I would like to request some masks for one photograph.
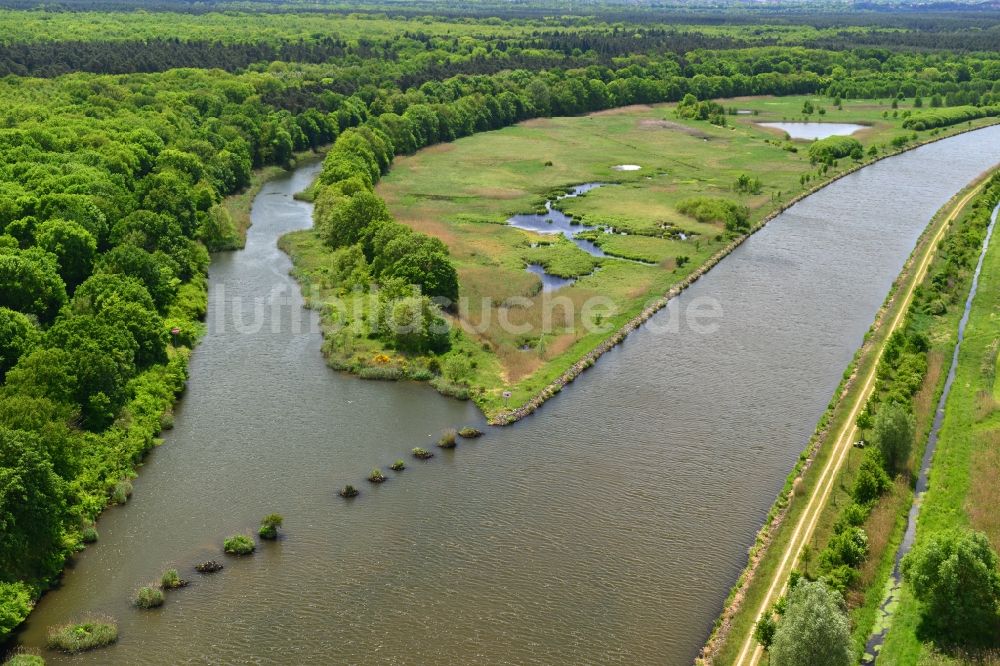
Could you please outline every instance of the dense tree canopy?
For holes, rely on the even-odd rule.
[[[800,581],[789,592],[786,610],[777,625],[770,651],[770,661],[775,666],[850,666],[854,661],[851,649],[849,621],[842,607],[842,599],[821,582]]]
[[[966,531],[940,534],[918,544],[903,560],[902,571],[922,605],[921,628],[930,637],[945,645],[975,646],[995,641],[1000,620],[1000,575],[997,556],[985,534]]]
[[[914,420],[910,410],[898,403],[893,402],[883,407],[876,415],[872,432],[872,439],[880,452],[887,469],[891,472],[904,471],[913,447],[915,426]]]

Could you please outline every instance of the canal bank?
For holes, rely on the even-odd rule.
[[[838,389],[813,438],[779,496],[751,554],[750,563],[732,593],[715,632],[703,652],[705,659],[714,663],[757,663],[762,654],[752,635],[755,620],[771,606],[784,591],[790,572],[801,565],[800,557],[815,557],[817,548],[824,545],[841,506],[851,502],[852,470],[864,452],[852,446],[861,437],[854,423],[874,390],[886,341],[894,331],[904,330],[914,295],[933,265],[937,249],[967,204],[977,196],[987,182],[985,174],[958,194],[935,215],[899,277],[856,357],[845,373],[845,382]],[[870,625],[873,619],[866,619],[870,606],[867,594],[862,608],[852,608],[855,621]],[[870,555],[879,561],[884,554],[879,550]],[[934,393],[936,381],[932,377],[928,391]],[[945,318],[941,323],[946,329],[951,319]],[[866,633],[858,635],[863,645]]]

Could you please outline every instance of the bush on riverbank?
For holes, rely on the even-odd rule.
[[[49,628],[47,639],[47,645],[50,649],[62,651],[72,654],[107,646],[116,642],[118,637],[118,630],[116,622],[110,618],[90,618],[78,623],[70,623]]]
[[[1000,105],[985,106],[981,107],[967,105],[954,107],[933,109],[914,114],[902,122],[903,128],[919,131],[953,125],[985,117],[991,117],[1000,115]]]
[[[84,526],[81,531],[81,540],[86,544],[90,544],[95,542],[99,539],[99,535],[93,523],[91,523]]]
[[[111,503],[121,505],[127,502],[133,491],[133,486],[130,480],[126,479],[123,479],[116,483],[112,490],[110,499]]]
[[[255,549],[255,543],[249,536],[242,534],[236,534],[224,540],[224,551],[229,554],[242,556],[252,553]]]
[[[863,147],[857,139],[845,136],[831,136],[826,138],[817,140],[811,143],[808,151],[811,162],[829,164],[836,160],[854,155],[859,155],[863,153]]]

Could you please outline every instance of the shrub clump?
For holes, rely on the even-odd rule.
[[[111,503],[121,505],[127,502],[133,491],[133,484],[127,479],[123,479],[116,483],[112,490],[110,499]]]
[[[372,483],[378,484],[386,481],[386,477],[381,471],[381,470],[376,468],[372,470],[368,477],[368,481]]]
[[[266,516],[262,520],[258,532],[259,536],[264,539],[276,539],[278,535],[278,528],[282,526],[283,522],[283,517],[279,514],[274,513]]]
[[[830,163],[834,160],[860,153],[862,149],[862,145],[858,140],[851,137],[839,136],[833,136],[811,142],[808,151],[810,159],[813,163],[818,162]]]
[[[871,504],[889,489],[891,481],[884,469],[879,452],[875,449],[869,449],[865,454],[856,476],[851,492],[853,499],[860,504]]]
[[[685,199],[677,204],[677,210],[682,214],[687,215],[704,224],[722,223],[728,232],[746,232],[749,228],[749,209],[740,203],[721,198],[701,196]]]
[[[161,581],[161,588],[168,590],[171,589],[177,589],[188,585],[188,581],[180,578],[179,573],[176,569],[169,569],[162,574]]]
[[[416,458],[425,460],[431,458],[434,454],[427,450],[420,447],[415,447],[412,451],[412,453]]]
[[[205,574],[218,572],[224,568],[223,564],[214,560],[211,560],[194,565],[197,572]]]
[[[351,498],[355,497],[360,493],[353,485],[347,484],[339,491],[340,497]]]
[[[159,588],[152,585],[140,587],[135,597],[135,605],[143,609],[150,609],[162,606],[164,602],[164,594]]]
[[[49,629],[47,639],[47,646],[51,649],[71,653],[75,653],[107,646],[117,641],[118,631],[116,622],[109,618],[92,618],[79,623],[72,623],[56,626]]]
[[[81,538],[84,544],[88,544],[96,542],[99,536],[95,526],[91,523],[84,526],[81,531]]]
[[[249,536],[242,534],[236,534],[224,540],[224,551],[229,554],[236,555],[247,555],[251,553],[255,550],[255,544]]]
[[[398,459],[390,465],[390,469],[394,471],[401,471],[405,469],[405,463],[402,459]]]
[[[437,443],[438,446],[445,449],[450,449],[455,448],[457,441],[457,434],[455,430],[446,430],[439,439]]]
[[[472,427],[463,427],[458,433],[461,437],[469,439],[479,437],[483,435],[483,432],[476,428]]]

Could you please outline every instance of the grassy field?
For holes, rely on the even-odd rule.
[[[524,403],[618,328],[740,235],[726,232],[722,222],[700,221],[678,212],[678,203],[696,196],[728,200],[747,207],[751,226],[765,218],[793,197],[855,165],[847,157],[827,172],[809,162],[807,141],[788,142],[782,133],[757,126],[758,121],[801,120],[806,99],[827,112],[809,119],[859,123],[868,127],[855,135],[867,150],[886,151],[894,137],[911,135],[899,127],[912,99],[893,110],[888,102],[845,102],[841,111],[825,98],[799,97],[720,100],[725,107],[747,112],[727,117],[728,127],[677,118],[672,105],[629,107],[577,117],[539,119],[426,149],[413,156],[399,158],[377,189],[397,219],[415,229],[439,237],[449,246],[459,272],[462,300],[457,319],[475,343],[467,347],[476,371],[470,381],[473,396],[489,416],[504,408],[501,392],[511,391],[510,407]],[[560,201],[557,207],[588,225],[613,228],[616,233],[590,233],[606,253],[650,263],[592,257],[569,242],[552,242],[555,237],[519,230],[504,223],[512,214],[536,212],[548,198],[567,187],[588,182],[608,183],[582,196]],[[526,263],[541,263],[562,277],[578,276],[576,284],[543,294],[539,278],[525,271]],[[762,188],[757,194],[736,192],[735,183],[742,174],[760,179]],[[582,326],[584,306],[602,298],[598,326]],[[636,163],[641,171],[615,171],[612,166]]]
[[[986,532],[995,550],[1000,550],[1000,490],[997,485],[1000,472],[1000,397],[996,381],[997,352],[1000,338],[1000,248],[994,236],[985,258],[977,293],[971,311],[958,361],[955,380],[946,403],[945,415],[917,525],[918,542],[940,532],[966,527]],[[904,584],[899,605],[880,657],[884,663],[911,664],[929,656],[929,648],[917,638],[918,604]]]

